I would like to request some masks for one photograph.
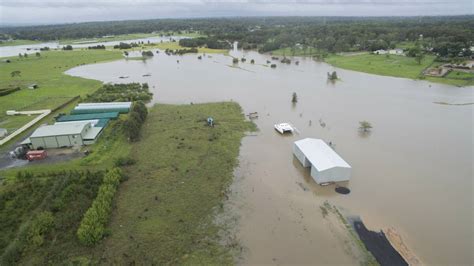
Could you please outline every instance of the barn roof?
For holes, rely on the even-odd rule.
[[[30,138],[41,137],[53,136],[68,135],[72,135],[81,134],[84,128],[87,124],[90,124],[90,122],[79,122],[75,123],[65,123],[61,124],[49,125],[42,126],[35,130],[31,136],[30,137]]]
[[[301,151],[314,167],[319,171],[321,171],[336,167],[351,168],[351,166],[346,162],[330,147],[321,139],[307,138],[295,142],[295,144]]]

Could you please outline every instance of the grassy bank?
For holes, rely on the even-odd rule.
[[[280,56],[313,56],[321,53],[314,48],[310,47],[306,48],[308,49],[294,48],[295,49],[290,48],[286,47],[288,48],[281,48],[270,52],[271,55]]]
[[[150,49],[155,48],[163,50],[170,49],[170,50],[185,49],[190,49],[187,47],[182,46],[177,42],[165,42],[161,43],[146,44],[142,47],[138,47],[133,49],[133,50],[137,50]],[[224,49],[214,49],[199,47],[198,49],[198,53],[213,53],[228,54],[228,50]]]
[[[204,36],[197,32],[185,32],[179,33],[175,32],[169,33],[171,32],[158,32],[156,33],[143,33],[127,34],[107,36],[98,38],[71,39],[64,40],[60,40],[60,45],[75,44],[87,42],[103,42],[120,41],[149,38],[156,37],[160,37],[163,35],[176,36],[180,36],[194,38]]]
[[[390,55],[376,55],[365,53],[367,54],[343,55],[330,55],[324,60],[328,63],[334,66],[346,69],[384,76],[390,76],[413,79],[425,79],[429,81],[446,84],[457,86],[462,86],[473,85],[473,79],[466,79],[466,75],[455,76],[449,75],[443,78],[426,77],[422,74],[423,70],[432,65],[435,58],[434,56],[428,55],[418,64],[414,58],[404,56]]]
[[[23,116],[6,116],[5,112],[8,110],[26,110],[53,109],[68,101],[73,97],[79,95],[83,96],[99,88],[102,85],[100,81],[85,79],[64,74],[65,70],[81,65],[118,59],[122,58],[121,51],[115,51],[93,50],[91,51],[54,51],[42,52],[40,57],[31,54],[28,58],[10,57],[10,63],[0,62],[0,88],[19,87],[22,89],[4,96],[0,96],[0,128],[5,126],[12,130],[18,128],[25,123],[26,118]],[[38,84],[39,88],[34,90],[26,88],[33,83]],[[14,71],[20,71],[19,75],[11,76]]]
[[[237,163],[240,141],[246,131],[253,128],[249,122],[245,122],[239,106],[234,103],[214,103],[176,106],[172,105],[158,105],[152,108],[143,129],[141,141],[132,147],[131,157],[137,161],[136,165],[130,166],[125,172],[130,178],[122,184],[119,192],[110,228],[111,234],[98,249],[97,255],[106,258],[102,261],[107,264],[155,264],[159,265],[172,264],[231,264],[232,258],[228,249],[218,244],[217,239],[218,227],[213,224],[213,214],[221,208],[227,186],[232,182],[233,170]],[[214,128],[206,126],[205,119],[212,115],[216,123]]]
[[[4,208],[0,209],[4,234],[0,238],[0,252],[8,260],[14,259],[21,264],[66,264],[70,263],[141,264],[233,264],[231,248],[218,242],[219,227],[213,223],[214,215],[220,211],[227,187],[232,182],[233,170],[236,165],[241,139],[246,131],[254,129],[253,123],[246,122],[238,103],[214,103],[194,105],[158,105],[152,108],[143,128],[141,141],[131,144],[126,141],[120,129],[110,124],[97,144],[90,146],[92,153],[86,157],[67,162],[49,165],[42,165],[0,172],[4,182],[0,189]],[[128,180],[120,184],[111,221],[107,226],[107,237],[94,248],[81,245],[76,235],[80,220],[96,196],[102,175],[98,170],[111,169],[117,156],[131,157],[136,163],[124,169]],[[45,212],[54,220],[33,239],[27,237],[36,230],[36,216]],[[205,118],[212,116],[216,122],[213,128],[206,126]]]
[[[13,40],[9,41],[4,41],[0,42],[0,47],[7,46],[12,46],[25,45],[41,43],[40,41],[24,40]]]
[[[349,56],[333,55],[326,58],[326,62],[337,67],[368,73],[387,76],[401,77],[405,78],[416,79],[420,76],[421,72],[433,62],[434,58],[433,56],[426,56],[419,65],[413,58],[403,56],[391,55],[387,56],[383,55],[363,54]]]

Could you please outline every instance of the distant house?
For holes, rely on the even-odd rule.
[[[402,49],[392,49],[388,51],[389,54],[398,55],[403,55],[404,53]]]
[[[30,84],[28,87],[28,89],[36,89],[40,87],[36,84]]]
[[[384,54],[388,54],[388,51],[387,50],[379,49],[380,50],[373,51],[373,54],[381,55]]]

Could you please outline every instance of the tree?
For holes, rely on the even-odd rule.
[[[292,97],[292,98],[291,102],[295,104],[296,103],[298,102],[298,98],[296,92],[293,92]]]
[[[327,73],[328,77],[329,80],[334,81],[338,79],[338,75],[337,75],[336,71],[331,72],[333,73],[329,73],[329,72]]]
[[[36,57],[41,57],[41,54],[38,52],[36,52]]]
[[[425,56],[423,52],[422,54],[421,52],[417,54],[416,54],[415,58],[416,62],[420,65]]]
[[[18,77],[16,76],[20,77],[21,75],[21,71],[17,70],[16,71],[12,71],[11,74],[12,79],[14,77]]]
[[[359,129],[364,132],[369,132],[372,128],[372,126],[370,122],[366,121],[361,121],[359,123],[360,125]]]

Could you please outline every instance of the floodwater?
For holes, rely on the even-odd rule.
[[[228,100],[239,102],[245,113],[258,112],[259,118],[255,120],[259,131],[243,139],[240,155],[240,165],[236,170],[230,203],[231,209],[240,217],[237,236],[245,248],[242,264],[356,264],[358,257],[347,246],[347,237],[322,215],[320,206],[326,201],[353,215],[359,215],[370,230],[377,230],[392,227],[398,231],[406,244],[422,262],[429,264],[471,265],[473,261],[473,117],[474,105],[441,105],[433,102],[460,103],[474,102],[473,87],[461,88],[421,81],[379,76],[338,69],[310,59],[299,58],[300,65],[278,63],[276,70],[263,65],[271,57],[253,52],[232,51],[231,55],[247,57],[247,61],[232,68],[232,58],[224,55],[205,55],[200,61],[196,55],[170,56],[161,53],[146,61],[126,60],[82,66],[69,70],[67,74],[111,82],[148,82],[154,94],[154,101],[162,103],[192,103]],[[320,187],[310,178],[308,169],[302,168],[292,155],[292,142],[306,137],[320,138],[335,144],[335,149],[353,168],[352,179],[344,184],[352,190],[348,196],[334,193],[334,186]],[[300,132],[292,136],[281,136],[274,131],[273,125],[280,122],[291,122]],[[370,121],[374,128],[370,134],[361,135],[357,129],[361,120]],[[327,72],[336,70],[341,80],[334,83],[327,82]],[[293,105],[290,100],[293,92],[298,93],[298,103]],[[250,64],[250,59],[255,59],[255,65]],[[118,79],[127,75],[129,79]]]
[[[23,53],[31,54],[40,51],[40,48],[48,47],[51,49],[62,49],[63,45],[58,42],[54,41],[55,42],[49,42],[33,44],[12,46],[6,46],[0,47],[0,57],[6,57],[15,56],[20,53],[25,54]],[[138,42],[142,42],[146,43],[149,42],[153,43],[170,41],[171,39],[175,40],[179,40],[188,37],[174,36],[169,37],[154,37],[134,39],[129,40],[115,41],[96,42],[78,43],[74,43],[70,45],[74,48],[86,48],[90,46],[103,45],[108,46],[112,46],[117,45],[121,42],[126,43]]]

